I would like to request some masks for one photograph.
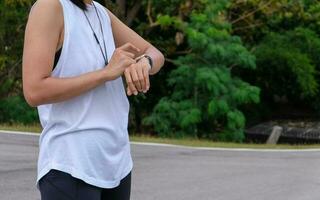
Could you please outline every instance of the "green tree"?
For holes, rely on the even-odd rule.
[[[257,65],[259,66],[255,72],[254,80],[262,89],[264,99],[268,99],[270,101],[279,101],[283,103],[289,102],[299,104],[304,101],[310,103],[316,107],[319,103],[314,101],[319,94],[319,72],[319,66],[320,40],[316,33],[309,29],[297,28],[297,29],[280,33],[271,33],[266,36],[259,45],[256,46],[255,54],[257,58]]]
[[[292,116],[297,117],[315,116],[320,114],[319,91],[318,87],[320,79],[319,74],[319,60],[318,56],[320,52],[319,46],[320,26],[320,0],[250,0],[246,1],[234,0],[228,10],[229,21],[233,24],[233,34],[239,35],[248,47],[257,57],[257,70],[244,70],[238,69],[235,73],[249,83],[257,84],[261,89],[261,103],[255,106],[247,107],[245,112],[249,118],[250,124],[257,123],[261,120],[269,120],[275,117],[283,118]]]
[[[9,0],[0,1],[0,63],[0,99],[12,94],[17,94],[21,88],[21,71],[22,51],[23,37],[26,18],[26,14],[32,1],[28,0],[21,0],[17,1]]]
[[[26,23],[27,15],[31,6],[32,0],[4,0],[0,2],[0,74],[0,122],[10,122],[31,123],[37,120],[37,113],[35,109],[28,106],[22,96],[22,78],[21,73],[22,55],[25,24]]]
[[[310,28],[320,34],[319,30],[320,12],[320,0],[249,0],[245,1],[239,0],[233,0],[228,10],[228,17],[230,22],[233,26],[233,33],[240,36],[247,43],[254,45],[262,40],[269,32],[281,32],[291,30],[293,30],[298,27]]]
[[[144,119],[144,124],[153,125],[158,133],[163,136],[178,136],[191,135],[197,137],[204,137],[232,141],[243,141],[244,137],[243,130],[245,126],[245,118],[239,107],[244,104],[259,103],[259,88],[250,85],[239,78],[232,75],[233,68],[255,69],[255,58],[243,45],[239,37],[230,35],[231,27],[226,19],[225,10],[227,5],[227,1],[219,1],[202,1],[205,5],[205,9],[201,12],[192,12],[189,23],[182,23],[178,18],[166,16],[162,21],[163,24],[175,24],[186,34],[190,50],[187,55],[180,57],[173,62],[179,67],[171,72],[167,80],[172,89],[171,94],[161,99],[154,109],[152,115]]]

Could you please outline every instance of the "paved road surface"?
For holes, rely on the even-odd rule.
[[[308,152],[271,152],[249,151],[208,150],[176,147],[131,144],[134,167],[132,178],[132,200],[320,200],[320,151]],[[23,135],[0,133],[0,200],[40,200],[39,193],[35,186],[36,165],[38,150],[38,136]]]

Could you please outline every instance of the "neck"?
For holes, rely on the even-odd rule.
[[[93,0],[83,0],[83,2],[88,4],[92,4]]]

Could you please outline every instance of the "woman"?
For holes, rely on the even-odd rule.
[[[30,106],[37,107],[41,124],[43,128],[39,141],[39,150],[37,180],[36,185],[40,191],[42,200],[62,200],[66,199],[89,200],[125,200],[130,199],[131,173],[133,166],[130,150],[130,146],[127,128],[128,123],[129,103],[126,95],[137,95],[139,91],[146,93],[150,87],[149,76],[157,73],[164,64],[164,57],[161,52],[124,24],[107,9],[95,1],[89,0],[38,0],[31,10],[26,28],[23,58],[23,90],[25,98]],[[127,82],[127,89],[123,87],[122,74]]]

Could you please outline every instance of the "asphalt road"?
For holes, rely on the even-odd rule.
[[[131,147],[134,164],[132,176],[132,200],[316,200],[320,199],[320,151],[302,152],[281,152],[210,150],[168,146],[132,144]],[[23,135],[0,133],[0,200],[40,200],[40,192],[35,188],[36,166],[38,151],[38,136]]]

